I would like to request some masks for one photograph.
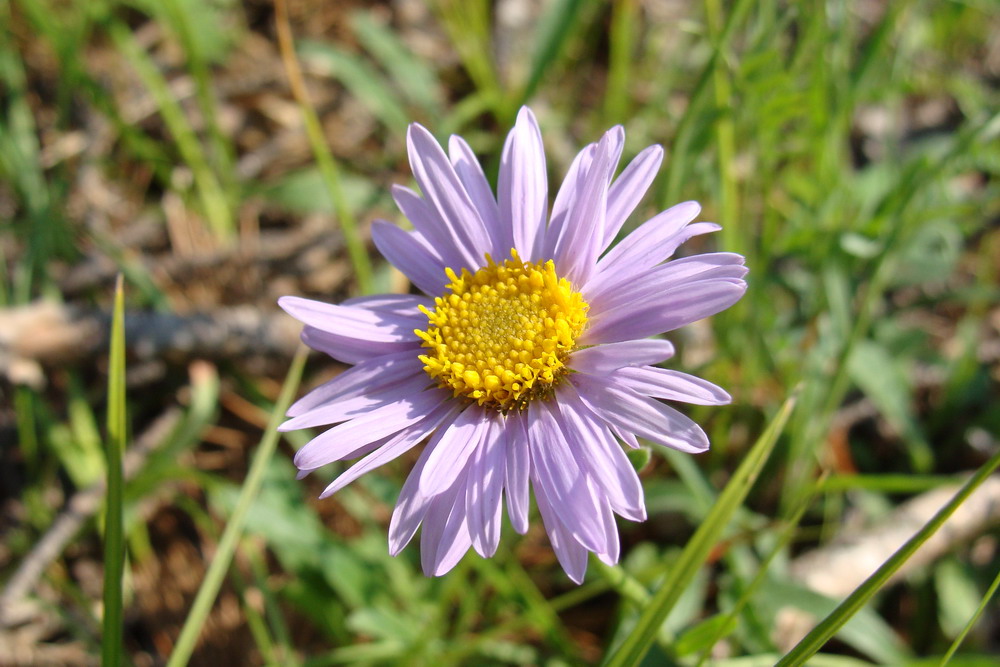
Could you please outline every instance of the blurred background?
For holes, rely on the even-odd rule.
[[[315,500],[338,466],[297,482],[290,456],[310,434],[286,433],[269,464],[217,599],[200,632],[191,665],[461,664],[572,665],[597,663],[627,632],[745,455],[795,386],[800,399],[762,476],[667,618],[645,664],[771,665],[943,504],[960,480],[998,450],[1000,358],[1000,10],[993,0],[666,1],[388,0],[383,2],[295,0],[7,0],[0,8],[0,665],[95,664],[99,661],[109,317],[116,274],[125,275],[129,439],[126,457],[125,649],[134,665],[164,665],[214,555],[297,345],[298,325],[276,308],[276,298],[289,293],[335,302],[363,291],[407,291],[410,285],[373,251],[367,227],[377,217],[405,223],[390,200],[389,185],[412,182],[404,150],[407,123],[420,121],[440,138],[462,133],[495,179],[502,141],[521,103],[531,104],[543,128],[552,192],[576,151],[618,122],[626,128],[625,160],[653,142],[666,147],[665,167],[625,231],[674,203],[695,198],[724,231],[690,242],[684,253],[723,249],[747,256],[750,290],[736,308],[670,335],[680,352],[669,365],[707,378],[733,393],[731,407],[685,409],[707,429],[714,448],[698,458],[660,451],[638,458],[651,517],[642,525],[622,521],[622,567],[591,566],[586,583],[574,587],[556,563],[539,520],[523,538],[506,526],[496,559],[468,555],[447,577],[424,579],[414,545],[394,560],[386,554],[386,525],[413,454],[361,479],[329,500]],[[980,607],[1000,566],[1000,483],[994,476],[810,665],[936,664]],[[950,664],[993,664],[1000,647],[1000,611],[993,603],[973,626]],[[300,392],[343,370],[335,361],[313,354]],[[371,273],[351,258],[350,247],[370,257]]]

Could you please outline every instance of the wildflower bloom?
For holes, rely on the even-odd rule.
[[[304,324],[303,341],[352,367],[295,403],[282,430],[336,424],[303,447],[294,458],[302,476],[333,461],[362,458],[325,488],[324,497],[427,440],[402,489],[389,526],[389,552],[397,555],[422,524],[421,551],[424,573],[437,576],[450,570],[470,548],[487,558],[498,546],[503,498],[514,530],[523,534],[528,528],[530,486],[556,555],[569,577],[579,584],[585,574],[588,550],[610,565],[619,559],[619,543],[614,514],[637,522],[646,518],[642,486],[622,447],[639,447],[638,438],[693,454],[708,449],[706,434],[691,420],[660,399],[707,405],[729,403],[727,392],[697,377],[653,366],[673,356],[672,344],[654,336],[719,312],[736,302],[745,291],[743,257],[730,253],[703,254],[666,262],[679,245],[693,236],[717,230],[715,223],[691,223],[701,210],[696,202],[681,203],[655,216],[607,250],[653,180],[663,158],[660,146],[647,147],[614,179],[625,138],[618,126],[575,156],[549,214],[543,139],[531,110],[522,108],[503,148],[496,198],[469,146],[457,135],[450,138],[447,155],[428,131],[415,123],[407,133],[410,164],[422,193],[397,185],[392,195],[415,231],[377,220],[371,232],[377,248],[426,295],[371,295],[331,305],[295,297],[282,297],[279,305]]]

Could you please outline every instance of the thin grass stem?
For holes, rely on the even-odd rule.
[[[301,68],[294,47],[294,41],[289,22],[286,0],[274,0],[275,23],[281,56],[291,90],[302,115],[309,144],[329,192],[350,259],[353,266],[359,291],[364,295],[372,292],[372,270],[370,258],[357,230],[357,221],[349,204],[344,190],[339,167],[326,142],[320,122],[308,94]]]
[[[966,637],[979,620],[1000,585],[1000,570],[998,572],[986,593],[983,597],[978,608],[959,634],[955,639],[942,659],[940,665],[943,667],[948,664]]]
[[[108,389],[106,456],[107,489],[105,507],[103,616],[102,623],[102,666],[115,667],[122,664],[123,652],[123,582],[125,555],[123,508],[124,502],[123,461],[126,435],[125,353],[123,276],[119,274],[116,282],[111,332]]]
[[[245,481],[242,486],[233,512],[225,528],[214,557],[196,596],[168,662],[167,667],[177,667],[188,664],[196,643],[230,565],[245,524],[250,507],[257,497],[263,482],[265,472],[279,442],[278,426],[292,401],[301,379],[308,350],[304,345],[300,345],[293,360],[263,436],[255,454]]]
[[[726,486],[713,507],[684,549],[642,613],[635,627],[605,664],[609,667],[622,667],[639,663],[655,640],[664,621],[687,587],[707,560],[733,515],[739,509],[764,466],[794,407],[798,394],[796,390],[784,403],[765,431],[761,435]]]
[[[895,572],[933,535],[957,509],[1000,465],[1000,450],[981,467],[944,507],[854,591],[832,612],[818,624],[787,654],[778,663],[778,667],[792,667],[805,664],[829,639],[875,595]]]

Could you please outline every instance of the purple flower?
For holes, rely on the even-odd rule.
[[[674,355],[670,342],[652,337],[719,312],[736,302],[745,290],[743,257],[730,253],[712,253],[665,261],[690,237],[720,229],[715,223],[691,223],[701,210],[696,202],[681,203],[659,214],[607,250],[653,180],[664,154],[658,145],[645,149],[613,179],[625,140],[622,127],[616,127],[575,156],[549,214],[543,139],[531,110],[522,108],[504,146],[496,198],[469,146],[457,135],[450,138],[447,155],[426,129],[414,123],[408,133],[409,161],[423,195],[396,185],[393,196],[415,231],[377,220],[371,232],[376,245],[425,295],[370,295],[335,305],[284,296],[279,305],[304,324],[303,341],[352,367],[293,404],[282,430],[336,424],[303,447],[294,458],[302,476],[333,461],[361,458],[324,490],[324,497],[425,441],[424,447],[400,494],[389,528],[389,551],[398,554],[422,524],[421,551],[424,573],[437,576],[449,571],[472,546],[483,558],[494,555],[500,536],[502,498],[514,530],[523,534],[527,529],[531,489],[558,559],[573,582],[583,581],[589,551],[610,565],[620,558],[615,514],[637,522],[646,518],[642,486],[622,447],[639,447],[638,438],[693,454],[708,449],[708,439],[698,425],[660,399],[707,405],[728,404],[728,393],[700,378],[654,366]]]

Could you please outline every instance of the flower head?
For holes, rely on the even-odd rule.
[[[531,110],[523,108],[504,145],[496,198],[467,142],[451,136],[447,155],[427,130],[414,123],[408,133],[409,160],[423,196],[403,186],[394,187],[393,196],[415,231],[377,220],[371,233],[378,249],[426,295],[385,295],[356,298],[337,306],[285,296],[279,305],[304,324],[303,341],[352,367],[293,404],[282,430],[334,424],[300,450],[294,460],[303,475],[333,461],[363,457],[326,488],[324,497],[421,443],[427,441],[402,490],[389,527],[389,552],[398,554],[422,524],[421,551],[425,573],[438,576],[451,569],[471,547],[486,558],[497,550],[504,499],[513,528],[523,534],[528,528],[530,487],[559,562],[573,581],[583,581],[589,550],[609,564],[618,561],[619,545],[614,515],[641,522],[646,515],[641,484],[622,447],[639,447],[638,438],[686,452],[706,451],[709,440],[695,423],[661,399],[707,405],[725,404],[731,400],[725,391],[699,378],[654,366],[674,355],[670,342],[651,337],[714,314],[735,303],[745,291],[743,257],[730,253],[711,253],[667,261],[684,240],[719,228],[711,223],[691,223],[701,210],[695,202],[682,203],[657,215],[607,250],[651,183],[663,157],[660,146],[647,147],[614,179],[625,136],[618,126],[576,155],[548,215],[546,166],[540,131]]]

